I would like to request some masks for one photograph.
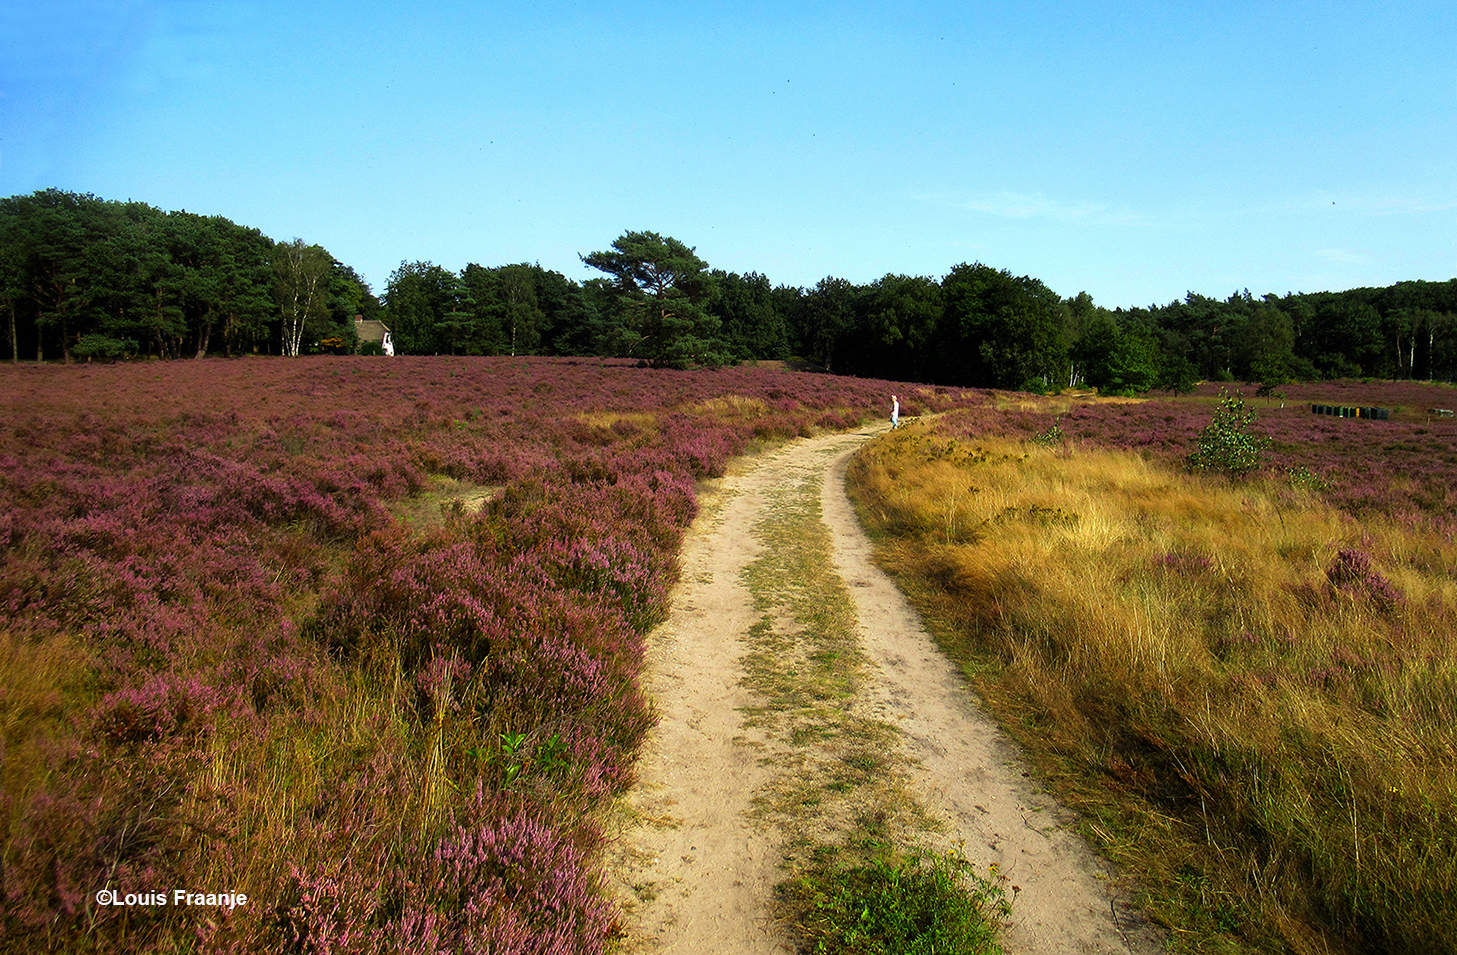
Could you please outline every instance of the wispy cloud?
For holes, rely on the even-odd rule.
[[[1457,210],[1457,199],[1453,198],[1371,194],[1343,193],[1320,191],[1290,195],[1255,204],[1234,206],[1226,211],[1233,218],[1285,218],[1296,216],[1329,215],[1348,217],[1425,215]]]
[[[1023,220],[1042,220],[1063,223],[1138,225],[1151,224],[1150,218],[1136,211],[1097,201],[1068,201],[1041,193],[1017,193],[1009,191],[997,191],[966,198],[954,198],[943,196],[928,196],[923,198],[944,202],[956,208],[1003,218]]]
[[[1341,265],[1364,265],[1369,263],[1373,260],[1368,256],[1363,254],[1335,248],[1315,249],[1313,253],[1316,257],[1332,264]]]
[[[1092,200],[1069,200],[1040,192],[1024,193],[1002,190],[966,196],[924,195],[917,198],[962,210],[1007,219],[1029,221],[1039,220],[1064,224],[1185,227],[1198,228],[1233,222],[1266,220],[1331,213],[1346,216],[1410,216],[1457,211],[1457,199],[1442,197],[1418,197],[1394,195],[1361,195],[1326,193],[1309,193],[1264,201],[1219,203],[1195,202],[1149,214],[1127,206]]]
[[[1422,214],[1457,210],[1457,200],[1426,197],[1396,196],[1351,196],[1332,195],[1317,197],[1311,204],[1323,207],[1328,203],[1338,211],[1354,212],[1379,215],[1399,215]]]

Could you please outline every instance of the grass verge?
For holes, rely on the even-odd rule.
[[[778,489],[755,533],[768,547],[743,573],[761,616],[750,632],[750,650],[745,659],[746,682],[762,700],[746,712],[746,721],[763,727],[775,742],[771,759],[782,770],[760,803],[760,810],[787,833],[786,878],[776,890],[780,917],[790,926],[801,953],[999,953],[994,925],[1008,910],[999,879],[978,873],[957,849],[939,854],[926,847],[926,836],[938,826],[909,791],[904,759],[897,750],[897,730],[872,716],[862,690],[866,662],[859,647],[852,601],[831,562],[831,538],[821,519],[817,471]]]
[[[852,495],[878,539],[879,556],[1000,720],[1023,744],[1063,800],[1085,814],[1087,834],[1116,862],[1140,875],[1149,893],[1147,909],[1171,929],[1175,948],[1190,952],[1457,952],[1457,651],[1449,640],[1457,625],[1457,544],[1437,532],[1381,520],[1356,521],[1286,479],[1238,482],[1178,472],[1132,454],[1001,439],[957,440],[932,428],[911,428],[864,448],[850,468]]]

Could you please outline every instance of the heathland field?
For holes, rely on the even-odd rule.
[[[633,780],[634,752],[655,717],[637,682],[645,635],[664,615],[681,536],[696,510],[695,485],[742,451],[883,414],[885,384],[756,368],[680,374],[591,359],[309,359],[0,368],[5,411],[0,429],[0,595],[7,617],[0,638],[0,948],[8,951],[601,952],[614,929],[614,913],[599,885],[600,810]],[[248,903],[194,911],[176,892],[246,894]],[[927,390],[907,410],[945,410],[958,397]]]
[[[1181,399],[1117,402],[1006,397],[903,430],[862,450],[850,476],[864,519],[881,538],[882,557],[986,702],[1018,737],[1057,790],[1084,814],[1086,834],[1147,884],[1149,909],[1169,926],[1179,951],[1457,952],[1457,424],[1426,412],[1454,402],[1450,388],[1347,382],[1290,387],[1290,398],[1252,401],[1253,432],[1270,436],[1267,467],[1239,480],[1183,467],[1216,405],[1212,389]],[[1393,407],[1391,421],[1320,418],[1304,402]]]
[[[1146,883],[1148,906],[1184,951],[1457,952],[1457,516],[1457,426],[1424,410],[1452,404],[1445,389],[1335,383],[1252,404],[1271,443],[1268,467],[1242,479],[1187,473],[1182,464],[1217,404],[1211,391],[1176,400],[1106,403],[930,388],[755,368],[676,373],[593,359],[316,357],[0,368],[0,602],[0,952],[603,953],[623,929],[602,882],[603,825],[612,802],[632,786],[639,747],[657,717],[640,684],[645,636],[664,618],[699,490],[737,454],[882,417],[894,389],[910,426],[867,444],[850,471],[854,492],[890,566],[977,690],[1030,751],[1046,781],[1083,811],[1087,834]],[[873,897],[835,895],[848,951],[871,951],[861,929],[887,915],[908,932],[926,928],[905,903],[907,880],[952,872],[943,868],[865,867]],[[1300,401],[1393,406],[1391,421],[1315,418]],[[960,902],[938,887],[927,907],[944,914]]]

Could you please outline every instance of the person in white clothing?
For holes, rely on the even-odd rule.
[[[892,395],[892,406],[891,415],[892,429],[898,428],[899,410],[899,404],[897,396]]]

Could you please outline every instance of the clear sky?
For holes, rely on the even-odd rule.
[[[717,269],[764,273],[774,283],[809,287],[828,274],[864,284],[891,272],[939,277],[959,262],[979,262],[1038,278],[1064,297],[1086,291],[1105,307],[1162,304],[1185,295],[1335,290],[1457,275],[1457,4],[1452,0],[1136,2],[950,2],[520,3],[347,0],[6,0],[0,4],[0,196],[53,187],[233,219],[282,241],[301,236],[358,270],[379,294],[401,261],[427,260],[450,269],[531,261],[579,280],[597,275],[578,259],[634,229],[680,238]]]

